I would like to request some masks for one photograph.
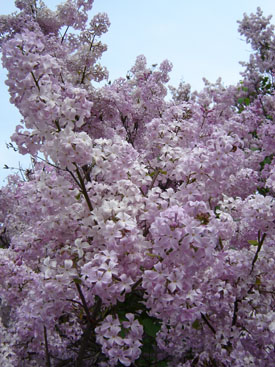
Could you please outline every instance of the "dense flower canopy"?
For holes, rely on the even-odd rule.
[[[93,0],[68,0],[51,12],[41,0],[15,0],[18,13],[0,17],[2,62],[8,73],[7,82],[12,102],[23,117],[11,139],[21,154],[32,154],[33,168],[25,172],[24,180],[17,175],[11,175],[7,184],[0,192],[0,294],[1,306],[0,339],[1,343],[0,364],[5,367],[111,366],[210,367],[272,367],[275,359],[275,264],[274,255],[275,233],[275,124],[275,98],[274,94],[275,56],[274,27],[259,9],[239,22],[239,30],[253,49],[249,62],[244,64],[242,79],[238,85],[225,87],[219,79],[214,85],[206,80],[203,91],[192,93],[189,85],[181,83],[178,88],[170,87],[172,98],[168,101],[167,94],[171,63],[165,59],[160,65],[148,66],[144,56],[139,56],[127,76],[98,88],[95,83],[108,78],[108,72],[98,61],[107,48],[99,39],[111,25],[106,14],[96,14],[88,24],[88,13],[92,8]]]

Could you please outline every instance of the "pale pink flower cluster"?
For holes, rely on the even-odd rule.
[[[99,41],[110,25],[106,13],[95,15],[88,24],[88,10],[92,9],[93,0],[67,0],[54,11],[35,0],[17,0],[18,13],[0,18],[0,42],[11,100],[24,117],[11,138],[21,154],[32,154],[32,168],[19,175],[9,176],[7,185],[0,190],[0,365],[13,367],[72,366],[92,366],[233,367],[274,367],[274,308],[275,181],[274,166],[275,119],[274,98],[274,28],[260,10],[241,20],[239,30],[251,44],[253,53],[242,74],[243,80],[235,86],[225,87],[220,78],[214,83],[204,80],[205,86],[201,92],[191,92],[190,86],[182,83],[176,88],[171,87],[172,99],[168,102],[167,85],[172,65],[167,60],[158,65],[148,66],[145,56],[139,56],[127,76],[97,89],[95,82],[107,78],[107,70],[97,62],[107,47]]]
[[[109,358],[110,366],[116,366],[119,360],[124,366],[129,366],[139,357],[141,352],[140,348],[142,344],[141,341],[143,332],[143,328],[130,312],[125,315],[125,317],[128,321],[124,321],[120,322],[118,318],[114,318],[109,314],[105,319],[95,330],[97,334],[97,340],[102,346],[102,350]]]

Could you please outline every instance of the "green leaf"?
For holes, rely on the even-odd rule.
[[[75,284],[82,284],[82,283],[81,279],[77,278],[74,278],[73,280]]]
[[[76,200],[80,200],[81,196],[81,195],[80,191],[75,197]]]
[[[262,162],[260,162],[261,169],[259,170],[263,170],[263,169],[266,164],[271,164],[274,156],[272,153],[270,156],[266,156]]]
[[[122,327],[120,332],[119,335],[124,339],[127,335],[127,329],[126,329],[123,327]]]
[[[167,363],[169,362],[166,361],[159,361],[158,363],[158,367],[167,367]]]
[[[240,107],[239,108],[238,112],[239,114],[242,113],[244,111],[244,107],[242,106]]]
[[[148,253],[145,254],[153,258],[158,258],[160,261],[162,259],[161,256],[154,254],[148,252]]]
[[[142,295],[137,293],[138,292],[134,292],[132,293],[128,293],[126,294],[124,302],[118,302],[114,309],[115,311],[118,315],[120,320],[124,321],[126,320],[125,315],[128,313],[134,313],[134,314],[138,311],[140,311],[145,310],[145,306],[142,302],[143,300]]]
[[[220,213],[216,212],[219,210],[220,210],[221,207],[218,205],[216,207],[215,205],[214,211],[216,218],[219,218],[220,217]]]
[[[258,246],[259,244],[257,240],[248,240],[248,243],[253,246]]]
[[[267,187],[257,187],[257,191],[262,195],[265,197],[270,191],[271,190]]]
[[[161,328],[160,323],[150,318],[144,318],[146,319],[141,319],[140,322],[143,325],[145,333],[150,336],[154,338],[156,338],[155,337],[157,333],[160,329]]]
[[[197,319],[192,323],[192,328],[197,329],[195,330],[199,330],[201,327],[200,321]]]
[[[269,82],[269,78],[268,77],[264,77],[263,79],[262,77],[262,83],[264,86]]]
[[[250,103],[250,100],[247,96],[247,98],[244,98],[244,102],[247,107]]]

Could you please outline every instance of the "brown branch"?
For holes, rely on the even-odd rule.
[[[72,177],[76,184],[81,188],[81,187],[80,183],[72,172],[67,168],[66,167],[66,171],[69,172],[69,173]]]
[[[81,367],[84,365],[82,364],[84,357],[84,355],[88,345],[90,336],[92,331],[92,327],[90,322],[89,321],[84,332],[81,338],[82,340],[80,348],[78,354],[76,362],[76,367]]]
[[[203,320],[207,325],[213,333],[214,334],[216,334],[216,330],[214,328],[207,319],[205,315],[202,313],[201,312],[201,316]]]
[[[38,89],[40,93],[40,87],[37,80],[36,79],[32,70],[31,73],[33,79],[35,83],[37,88],[38,88]]]
[[[77,282],[75,282],[76,286],[77,289],[82,303],[84,309],[88,320],[89,323],[90,321],[90,324],[94,324],[93,323],[90,313],[89,309],[84,296],[80,286]]]
[[[92,323],[93,321],[95,327],[96,324],[96,317],[99,312],[102,305],[102,301],[100,297],[99,296],[95,296],[96,302],[91,318],[92,318]]]
[[[68,358],[70,359],[62,360],[55,366],[58,367],[63,367],[67,365],[71,362],[72,362],[72,358]]]
[[[143,279],[141,278],[137,280],[132,287],[131,291],[132,289],[132,291],[136,289],[142,282]]]
[[[47,367],[51,367],[50,355],[49,352],[48,345],[47,334],[47,330],[45,326],[44,327],[44,335],[45,347],[46,361],[46,365]]]
[[[80,286],[78,283],[75,283],[82,303],[84,309],[88,320],[85,330],[81,338],[81,343],[76,362],[76,367],[82,367],[83,365],[83,361],[85,353],[86,350],[89,342],[90,337],[97,324],[96,317],[100,310],[102,303],[101,298],[96,296],[96,302],[92,315],[91,315],[86,301]]]
[[[238,303],[240,303],[240,300],[236,299],[234,303],[234,309],[233,313],[232,326],[236,325],[237,319],[238,307]]]
[[[56,119],[54,122],[56,126],[58,132],[62,131],[61,130],[59,123],[58,119],[57,121]]]
[[[76,172],[79,180],[79,185],[84,196],[90,211],[94,210],[93,209],[93,207],[87,192],[86,188],[85,183],[81,174],[76,164],[75,163],[76,168]]]
[[[120,111],[120,118],[123,126],[126,132],[126,138],[127,142],[131,144],[134,148],[134,141],[132,137],[131,130],[130,132],[129,126],[127,122],[128,117],[123,115]]]
[[[85,183],[77,165],[74,162],[75,168],[76,166],[76,171],[78,178],[78,180],[75,176],[72,171],[71,171],[67,168],[66,167],[66,171],[69,172],[73,179],[80,188],[82,193],[84,196],[89,209],[91,212],[93,209],[93,208],[92,204],[88,195],[88,193],[86,189]]]
[[[89,309],[82,291],[80,285],[77,283],[75,283],[84,309],[88,320],[86,328],[81,338],[81,343],[76,362],[76,367],[82,367],[82,363],[84,358],[84,355],[88,345],[90,336],[92,332],[92,324],[93,324]]]

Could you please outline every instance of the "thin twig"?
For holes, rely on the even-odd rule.
[[[83,307],[82,303],[78,301],[68,298],[66,298],[66,301],[71,301],[69,302],[75,303],[81,306],[82,307]]]
[[[88,65],[85,65],[82,75],[81,81],[80,84],[83,84],[86,76],[87,66]],[[89,52],[90,52],[93,46],[94,41],[95,39],[95,35],[93,35],[93,38],[90,45]]]
[[[40,159],[42,161],[55,168],[58,170],[66,171],[66,170],[59,167],[52,163],[51,163],[45,159],[41,157],[37,156],[34,158]]]
[[[151,184],[149,188],[149,192],[153,187],[155,182],[160,172],[160,168],[159,170],[158,168],[152,180]]]
[[[132,289],[132,291],[136,289],[142,282],[143,278],[141,278],[137,280],[132,287],[131,291]]]
[[[40,93],[40,87],[37,80],[36,79],[34,75],[33,71],[31,71],[31,74],[35,83],[37,88],[38,88],[38,89]]]
[[[65,37],[70,26],[67,26],[67,27],[63,35],[61,41],[61,45],[63,42]]]
[[[258,245],[257,250],[253,259],[252,263],[252,267],[250,273],[251,274],[253,272],[254,268],[254,266],[258,258],[260,250],[261,250],[262,246],[266,236],[266,233],[263,234],[262,239],[261,237],[261,233],[259,230],[258,235]]]
[[[81,187],[80,183],[72,172],[67,168],[66,167],[66,171],[69,172],[69,173],[72,177],[76,184],[81,188]]]

